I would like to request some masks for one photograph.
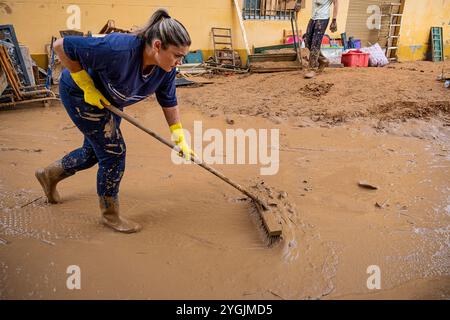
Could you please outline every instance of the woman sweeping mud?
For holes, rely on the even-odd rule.
[[[103,223],[117,231],[128,233],[137,232],[141,227],[136,223],[121,217],[119,213],[119,187],[125,168],[126,146],[119,127],[121,119],[104,108],[102,104],[112,104],[120,109],[138,102],[154,93],[163,110],[174,141],[182,151],[182,155],[188,157],[192,152],[185,140],[180,119],[175,87],[176,67],[187,53],[191,42],[188,32],[180,22],[170,17],[167,11],[161,9],[155,12],[146,26],[134,34],[111,34],[102,38],[82,37],[66,37],[55,42],[54,48],[65,67],[62,73],[59,86],[61,100],[69,116],[84,136],[83,146],[73,151],[47,167],[36,170],[36,175],[50,203],[58,203],[60,198],[56,189],[57,183],[81,170],[87,169],[98,163],[97,188]]]

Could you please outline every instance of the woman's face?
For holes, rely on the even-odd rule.
[[[152,48],[155,54],[154,58],[156,59],[157,65],[163,69],[167,72],[170,72],[172,69],[181,64],[183,57],[187,54],[189,50],[189,46],[179,47],[170,45],[165,49],[162,48],[162,44],[160,40],[154,40]]]

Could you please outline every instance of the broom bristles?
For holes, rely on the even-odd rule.
[[[281,234],[275,235],[271,235],[262,215],[262,213],[258,207],[258,205],[253,201],[251,201],[252,205],[252,208],[251,215],[253,218],[254,223],[257,225],[260,235],[263,241],[267,247],[272,247],[281,241],[282,237],[281,238]]]

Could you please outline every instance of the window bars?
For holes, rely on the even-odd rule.
[[[243,19],[270,20],[289,20],[294,16],[295,12],[294,8],[297,1],[295,0],[245,0],[243,8]]]

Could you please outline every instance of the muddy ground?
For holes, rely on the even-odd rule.
[[[129,235],[116,233],[100,224],[95,182],[96,167],[76,174],[58,185],[65,202],[57,205],[48,205],[33,172],[36,168],[50,163],[81,144],[82,137],[58,102],[47,108],[37,105],[0,111],[0,299],[276,299],[450,299],[450,95],[441,82],[435,81],[445,65],[423,62],[394,64],[385,68],[347,69],[329,69],[316,79],[306,80],[297,72],[212,77],[214,83],[195,88],[178,88],[184,126],[192,131],[195,121],[202,121],[203,129],[279,129],[279,171],[274,175],[260,175],[261,164],[217,164],[213,166],[245,186],[263,182],[277,199],[290,205],[283,219],[283,240],[271,248],[266,247],[253,220],[251,206],[240,193],[201,168],[191,165],[174,165],[166,147],[124,121],[121,128],[127,143],[127,168],[121,187],[122,213],[144,225],[140,233]],[[162,113],[153,97],[125,110],[157,132],[169,137]],[[70,265],[80,266],[81,289],[69,290],[66,285]],[[378,188],[372,191],[357,185],[361,180]],[[373,281],[373,265],[380,271],[379,283]],[[380,289],[369,289],[370,284],[380,284]]]

